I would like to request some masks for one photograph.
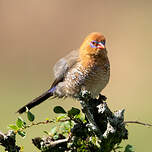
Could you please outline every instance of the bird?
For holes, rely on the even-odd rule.
[[[20,114],[24,113],[28,107],[29,110],[34,107],[51,97],[56,98],[64,98],[71,97],[77,100],[78,100],[78,96],[83,92],[81,91],[88,91],[91,95],[92,98],[95,98],[99,96],[101,91],[105,88],[109,81],[110,77],[110,65],[107,53],[106,44],[105,46],[106,42],[105,36],[98,32],[93,32],[88,35],[84,40],[82,44],[79,49],[71,51],[71,52],[64,57],[58,60],[56,64],[55,64],[53,68],[55,80],[54,81],[49,89],[41,95],[36,98],[21,108],[17,111]]]

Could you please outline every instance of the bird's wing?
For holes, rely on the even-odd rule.
[[[52,85],[51,87],[52,89],[55,85],[56,86],[57,83],[61,82],[64,78],[65,73],[77,62],[79,56],[79,52],[78,50],[74,50],[69,53],[69,54],[62,58],[58,61],[57,62],[54,66],[53,68],[55,79],[55,80]]]
[[[57,78],[65,74],[65,72],[75,64],[78,58],[79,53],[77,52],[79,51],[75,50],[73,51],[72,51],[67,55],[59,60],[54,66],[53,69],[55,78]]]

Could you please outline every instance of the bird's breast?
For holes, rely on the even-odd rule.
[[[109,80],[110,74],[110,69],[109,62],[105,62],[104,64],[94,64],[93,66],[89,67],[85,67],[79,62],[76,64],[66,73],[64,81],[59,84],[58,87],[58,91],[60,95],[59,95],[60,97],[64,96],[65,97],[70,96],[75,97],[79,95],[79,94],[82,90],[86,90],[90,92],[93,97],[95,97],[99,95],[99,94],[104,88],[107,84]]]

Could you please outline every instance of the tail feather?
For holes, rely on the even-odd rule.
[[[46,100],[54,94],[49,90],[45,92],[41,95],[30,102],[18,110],[17,112],[20,114],[24,113],[26,110],[26,106],[29,110],[30,109],[38,105],[44,101]]]

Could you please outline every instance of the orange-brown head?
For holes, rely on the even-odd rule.
[[[85,64],[90,64],[94,61],[94,59],[100,58],[101,56],[105,56],[106,54],[105,41],[106,41],[104,36],[101,34],[97,32],[95,32],[90,34],[85,38],[85,39],[81,46],[79,51],[80,57],[80,59],[83,63],[83,65],[84,63],[86,67],[87,65]]]

